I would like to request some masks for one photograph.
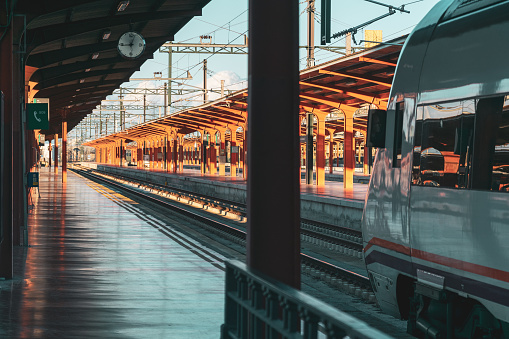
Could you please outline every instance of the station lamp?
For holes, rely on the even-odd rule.
[[[109,39],[109,38],[111,34],[111,30],[105,30],[103,33],[102,39],[105,40]]]
[[[120,1],[117,8],[117,11],[120,12],[124,11],[129,4],[129,1],[127,0],[123,1]]]
[[[94,60],[98,58],[99,54],[98,52],[92,54],[92,59],[94,59]]]

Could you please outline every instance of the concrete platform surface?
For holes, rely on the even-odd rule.
[[[222,269],[223,256],[203,248],[197,243],[142,212],[133,201],[69,172],[67,184],[61,184],[61,177],[46,168],[41,170],[40,194],[28,216],[30,248],[16,248],[14,280],[0,281],[0,338],[218,338],[223,320],[224,300],[224,273]]]

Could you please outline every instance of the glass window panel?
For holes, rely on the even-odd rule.
[[[492,191],[509,192],[509,96],[506,96],[504,100],[503,108],[497,128],[494,150],[492,177],[491,187]]]

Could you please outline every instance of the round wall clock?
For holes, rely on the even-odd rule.
[[[118,42],[118,51],[124,58],[134,59],[140,56],[144,52],[146,44],[144,39],[140,34],[136,32],[131,31],[123,34],[120,38]]]

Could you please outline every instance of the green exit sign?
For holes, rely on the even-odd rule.
[[[27,129],[32,130],[45,129],[49,129],[49,120],[48,103],[27,103],[27,110],[26,108],[27,116]]]

